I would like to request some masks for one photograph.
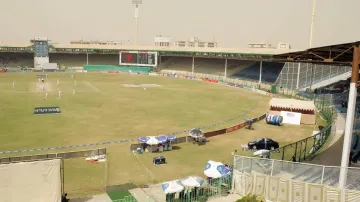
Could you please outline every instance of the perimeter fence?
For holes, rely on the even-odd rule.
[[[234,156],[234,170],[233,177],[234,183],[233,191],[243,196],[249,194],[263,195],[267,199],[273,201],[303,201],[309,199],[305,201],[329,201],[340,202],[342,190],[339,187],[339,183],[340,167],[309,164],[279,160],[238,156]],[[347,202],[354,202],[360,200],[360,168],[347,167],[347,178],[344,193]],[[316,196],[317,200],[313,200]]]

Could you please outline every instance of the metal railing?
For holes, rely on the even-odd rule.
[[[295,162],[278,160],[272,159],[249,157],[241,156],[234,156],[234,170],[239,172],[248,174],[253,173],[270,176],[271,177],[278,177],[282,179],[282,180],[293,181],[311,184],[325,185],[334,188],[339,188],[338,186],[340,171],[340,167],[336,166],[327,166],[312,164]],[[347,177],[345,189],[355,191],[359,191],[358,194],[360,197],[360,168],[351,167],[347,167]]]

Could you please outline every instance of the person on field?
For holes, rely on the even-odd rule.
[[[13,88],[15,88],[16,84],[15,79],[13,82]]]
[[[59,79],[57,79],[57,85],[59,85]]]
[[[59,98],[61,98],[62,92],[60,90],[58,93]]]
[[[73,95],[75,95],[76,91],[77,90],[73,89]]]
[[[42,83],[44,83],[44,78],[41,79]]]

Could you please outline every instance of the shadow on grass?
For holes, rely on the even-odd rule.
[[[172,150],[178,150],[182,148],[179,146],[174,146],[173,145]]]

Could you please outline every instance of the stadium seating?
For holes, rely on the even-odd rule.
[[[197,58],[195,58],[194,65],[194,72],[197,73],[211,74],[215,75],[224,76],[225,68],[225,59]],[[166,61],[162,61],[162,62],[159,66],[161,70],[172,70],[177,71],[192,72],[192,58],[170,57],[172,58],[166,58]],[[227,69],[227,77],[239,77],[235,74],[254,65],[257,62],[252,61],[228,60]],[[259,75],[259,70],[257,70],[257,75]],[[250,74],[248,79],[252,79]],[[271,69],[269,72],[273,72]],[[247,74],[243,76],[248,76]],[[265,74],[266,76],[266,71]]]
[[[277,79],[284,65],[283,63],[265,62],[263,62],[262,67],[262,81],[268,83],[274,83]],[[253,80],[259,80],[260,72],[260,62],[254,62],[256,63],[234,74],[233,77],[245,78]]]
[[[306,88],[310,88],[310,84],[312,87],[312,89],[319,88],[344,79],[350,75],[351,67],[334,66],[322,65],[313,65],[305,63],[300,63],[300,72],[299,69],[299,63],[286,63],[283,69],[280,74],[279,78],[276,83],[284,88],[289,89],[293,89],[297,88],[305,90]],[[299,70],[299,76],[297,75]],[[299,81],[296,80],[299,78]]]
[[[2,68],[6,67],[10,70],[24,68],[32,68],[34,65],[33,54],[27,53],[19,53],[15,54],[9,53],[2,53],[0,56],[0,68]]]
[[[58,64],[60,68],[71,68],[76,69],[80,67],[80,68],[87,64],[87,58],[86,54],[61,54],[57,53],[55,54],[50,54],[50,62],[52,63],[56,63]],[[89,54],[88,57],[88,64],[91,65],[119,65],[119,55],[110,55],[102,54],[104,55],[93,54]]]

